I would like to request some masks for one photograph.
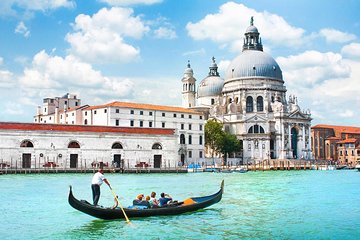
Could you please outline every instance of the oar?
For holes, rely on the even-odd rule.
[[[130,221],[125,212],[117,196],[114,192],[112,188],[110,186],[110,189],[113,195],[121,209],[125,217],[127,223],[130,223]]]

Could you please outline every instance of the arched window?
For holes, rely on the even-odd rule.
[[[203,143],[203,138],[200,134],[199,139],[199,145],[202,145]]]
[[[248,96],[246,100],[246,112],[253,112],[253,98],[250,96]]]
[[[263,110],[263,97],[262,96],[258,96],[257,99],[257,110],[258,112],[262,112]]]
[[[192,144],[192,136],[190,134],[188,137],[188,144]]]
[[[250,127],[248,131],[248,133],[264,133],[264,131],[263,127],[258,125],[259,124],[255,124],[255,125]]]
[[[87,125],[88,124],[88,120],[86,118],[84,121],[84,125]]]
[[[121,143],[117,142],[116,142],[112,145],[112,149],[123,149],[123,147]]]
[[[182,134],[180,136],[180,144],[185,144],[185,136],[186,135]]]
[[[78,142],[74,141],[73,141],[68,144],[68,148],[80,148],[80,146]]]
[[[34,147],[32,142],[28,140],[25,140],[21,142],[20,147]]]
[[[159,143],[155,143],[154,145],[153,143],[152,149],[162,149],[162,147]]]

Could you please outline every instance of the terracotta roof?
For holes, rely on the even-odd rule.
[[[76,125],[54,124],[49,124],[27,123],[5,122],[0,122],[0,130],[14,130],[37,131],[46,131],[77,132],[101,132],[116,133],[139,134],[164,135],[172,135],[176,132],[174,129],[158,128],[144,128],[122,127],[96,126],[82,125]]]
[[[331,137],[326,138],[326,140],[339,140],[342,138],[338,137],[331,136]]]
[[[92,106],[88,108],[86,108],[87,110],[103,108],[110,107],[129,108],[138,109],[153,110],[164,111],[177,112],[184,113],[201,114],[201,113],[191,109],[179,107],[167,106],[156,105],[148,104],[135,103],[127,102],[121,102],[115,101],[110,103],[102,105]]]
[[[313,126],[312,129],[333,129],[335,133],[336,136],[340,136],[341,133],[345,133],[360,134],[360,127],[346,126],[329,125],[323,124],[320,124]]]
[[[354,138],[350,138],[348,139],[347,139],[337,142],[337,144],[352,143],[354,143],[358,140]]]

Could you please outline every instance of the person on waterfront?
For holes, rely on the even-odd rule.
[[[93,203],[96,207],[98,204],[98,203],[100,196],[100,187],[104,181],[107,185],[108,185],[110,189],[112,189],[109,182],[108,182],[103,173],[103,169],[101,168],[100,168],[97,173],[95,173],[92,179],[92,185],[91,185],[93,197]]]
[[[169,194],[161,193],[161,197],[159,199],[159,203],[160,207],[166,206],[171,203],[172,203],[172,199],[173,200],[171,196]]]
[[[159,202],[156,198],[156,193],[154,192],[151,193],[150,204],[152,208],[160,207],[159,206]]]

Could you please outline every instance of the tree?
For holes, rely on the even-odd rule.
[[[225,132],[224,132],[219,151],[223,154],[224,160],[224,165],[227,165],[227,158],[228,154],[230,154],[234,152],[238,152],[241,151],[242,147],[242,146],[241,142],[237,139],[236,135]]]
[[[212,158],[214,158],[214,154],[220,153],[221,146],[224,133],[223,128],[223,124],[216,121],[216,120],[213,119],[206,122],[205,127],[205,146],[210,149]]]

